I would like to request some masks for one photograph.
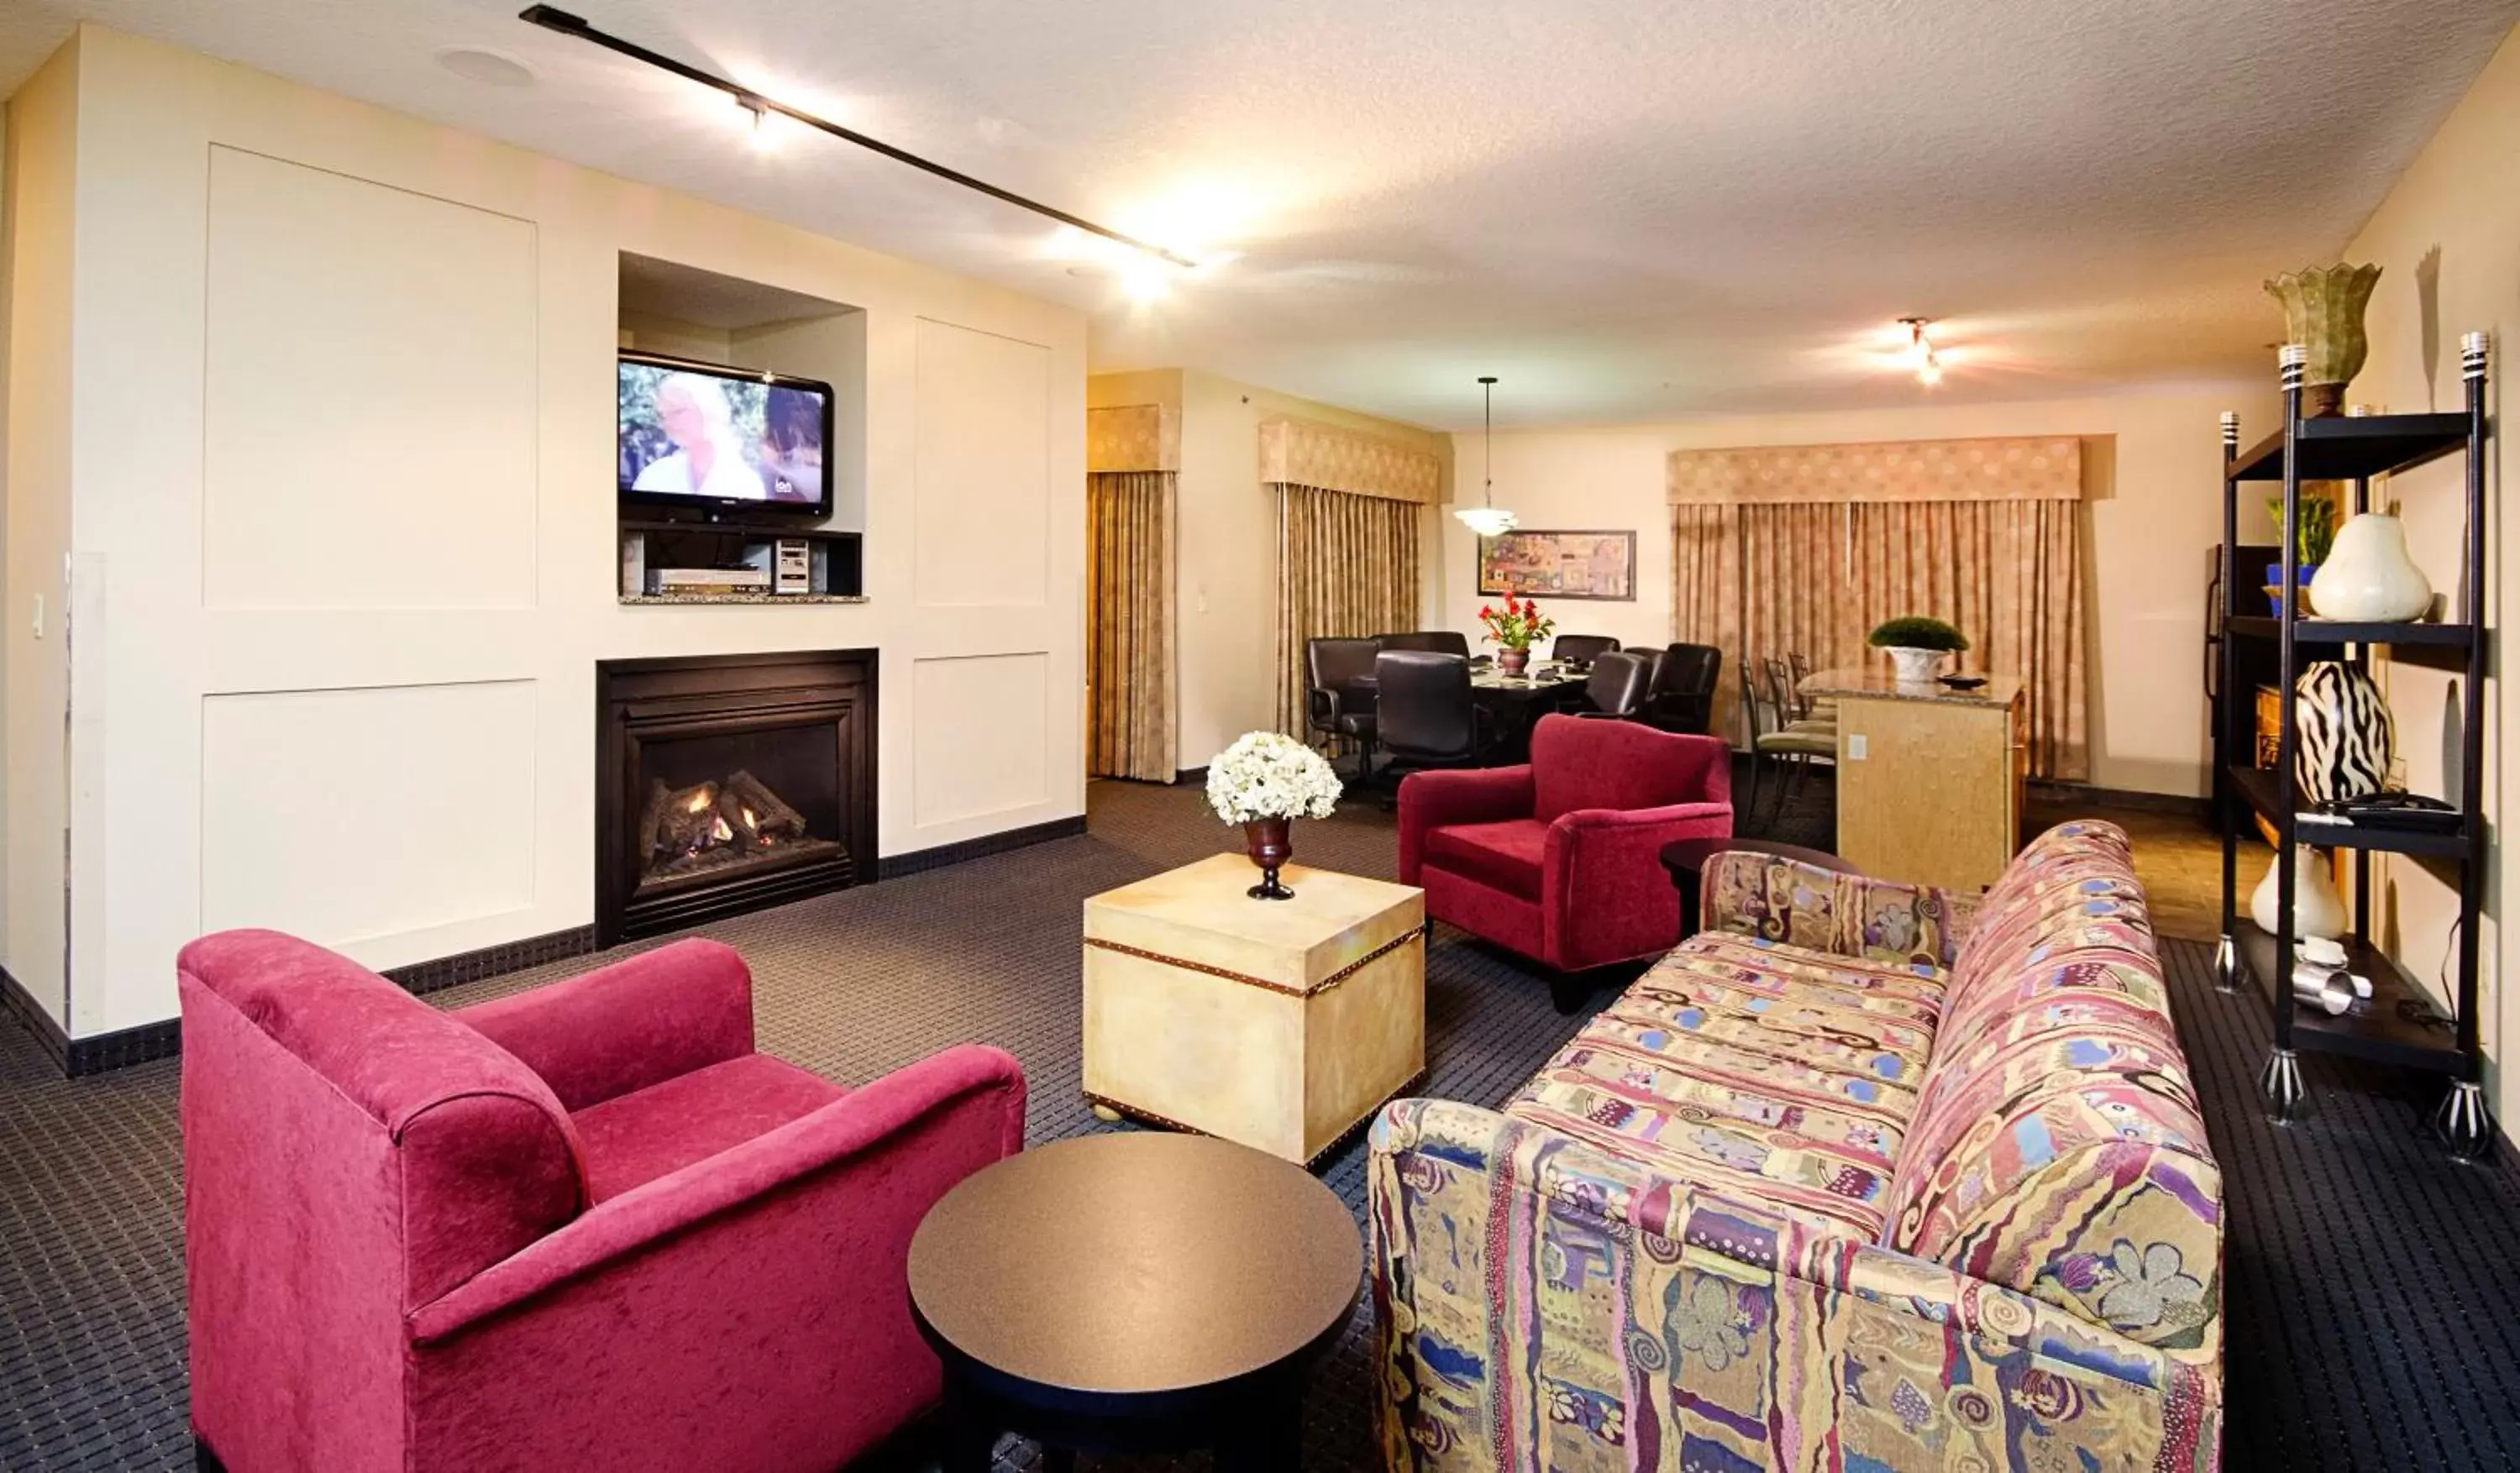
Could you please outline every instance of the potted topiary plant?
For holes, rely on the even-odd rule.
[[[1927,616],[1908,615],[1885,620],[1868,636],[1868,644],[1884,649],[1891,656],[1897,680],[1904,685],[1930,684],[1938,675],[1942,662],[1952,653],[1969,648],[1968,640],[1952,624]]]

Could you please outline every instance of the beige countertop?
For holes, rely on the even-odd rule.
[[[1882,698],[1972,706],[2002,707],[2011,705],[2022,688],[2018,679],[2004,676],[1989,676],[1985,685],[1964,691],[1938,684],[1903,685],[1894,680],[1886,663],[1878,666],[1829,669],[1814,673],[1801,683],[1801,691],[1812,695],[1862,698]]]

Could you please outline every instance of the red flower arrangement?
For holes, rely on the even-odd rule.
[[[1525,651],[1536,642],[1550,637],[1554,631],[1553,620],[1540,611],[1535,601],[1516,599],[1509,594],[1502,610],[1483,604],[1478,616],[1486,631],[1482,638],[1508,650]]]

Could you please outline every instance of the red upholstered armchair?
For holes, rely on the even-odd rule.
[[[1677,943],[1678,897],[1657,856],[1673,840],[1731,835],[1730,751],[1718,737],[1662,733],[1640,724],[1544,716],[1532,736],[1530,764],[1508,768],[1418,773],[1403,781],[1399,798],[1401,881],[1424,888],[1427,914],[1563,972],[1666,953]]]
[[[192,1407],[197,1436],[233,1473],[600,1468],[610,1470],[812,1470],[829,1473],[936,1400],[940,1369],[911,1323],[906,1287],[907,1242],[922,1215],[952,1184],[1021,1147],[1025,1088],[1015,1060],[991,1048],[958,1047],[851,1092],[755,1049],[748,971],[729,948],[689,940],[579,977],[449,1014],[340,957],[272,931],[233,931],[194,942],[179,959]]]

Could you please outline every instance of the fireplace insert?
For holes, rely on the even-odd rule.
[[[606,946],[851,885],[875,874],[875,650],[832,651],[615,660],[598,663],[597,943]]]

